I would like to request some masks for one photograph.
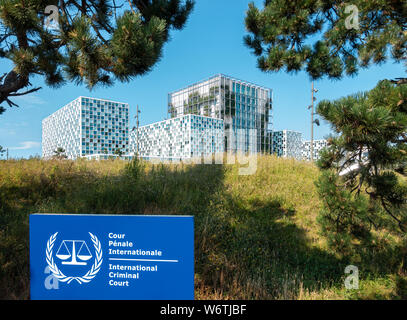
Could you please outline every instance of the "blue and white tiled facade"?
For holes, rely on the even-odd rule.
[[[258,88],[254,85],[240,82],[222,75],[210,79],[208,83],[204,82],[191,86],[185,93],[179,92],[170,96],[170,107],[173,108],[179,105],[177,95],[182,93],[183,98],[187,97],[187,103],[172,112],[170,119],[141,127],[136,131],[129,132],[129,105],[125,103],[86,97],[79,97],[55,112],[42,121],[42,158],[51,158],[58,148],[63,148],[68,159],[76,159],[80,157],[99,160],[115,158],[130,159],[135,155],[147,159],[178,160],[199,158],[228,152],[243,151],[252,153],[273,151],[277,156],[302,160],[310,160],[310,141],[302,141],[302,134],[296,131],[286,130],[271,132],[269,126],[271,119],[262,114],[270,107],[269,91],[263,88]],[[319,159],[320,150],[327,146],[327,140],[314,140],[314,160]],[[193,102],[195,98],[196,92],[199,92],[200,98]],[[227,96],[231,86],[233,95]],[[201,90],[207,90],[208,96]],[[241,91],[246,92],[246,97]],[[206,108],[207,102],[210,108]],[[234,102],[228,101],[233,98]]]
[[[311,141],[302,141],[302,133],[294,131],[288,130],[282,130],[273,132],[273,149],[275,154],[280,157],[293,158],[298,160],[302,160],[311,161]],[[318,160],[320,157],[319,153],[323,148],[327,146],[327,140],[323,139],[314,140],[313,147],[313,160]]]
[[[80,125],[81,117],[81,99],[77,98],[49,116],[42,121],[42,158],[49,158],[53,156],[56,149],[62,147],[65,151],[66,156],[70,159],[74,159],[81,155],[81,129]]]
[[[288,130],[283,130],[281,131],[274,131],[272,137],[273,135],[273,150],[276,155],[280,157],[293,158],[298,160],[302,160],[302,133],[294,131]]]
[[[313,140],[313,160],[318,160],[320,157],[320,151],[328,145],[328,143],[326,139],[321,139],[317,140]],[[310,161],[311,159],[311,141],[303,141],[302,152],[302,159]]]
[[[174,160],[179,160],[223,153],[224,149],[224,127],[223,120],[199,115],[188,114],[176,117],[163,121],[141,127],[130,134],[130,155],[138,155],[143,158],[154,158]]]
[[[205,156],[227,152],[271,153],[273,145],[272,140],[272,93],[271,89],[219,74],[210,78],[169,94],[168,99],[168,111],[170,119],[144,126],[133,132],[129,132],[129,105],[125,103],[85,97],[79,97],[43,120],[42,153],[43,158],[51,158],[57,148],[63,148],[69,160],[81,157],[91,159],[105,159],[114,154],[124,157],[138,155],[145,158],[152,157],[174,159],[185,159]]]
[[[118,102],[102,99],[83,97],[79,97],[46,118],[42,122],[42,154],[43,158],[49,158],[53,156],[56,149],[60,147],[64,149],[66,156],[70,159],[75,159],[79,157],[85,157],[89,155],[106,154],[113,154],[119,149],[123,155],[129,153],[129,105],[126,103]]]

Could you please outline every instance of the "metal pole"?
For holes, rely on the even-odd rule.
[[[139,108],[139,107],[137,104],[136,117],[136,126],[137,134],[136,132],[137,138],[137,147],[136,156],[138,159],[139,153],[139,111],[140,113]]]
[[[314,83],[312,80],[312,91],[311,114],[311,141],[310,148],[311,155],[310,157],[312,163],[313,161],[313,139],[313,129],[314,119],[313,120],[314,113]]]

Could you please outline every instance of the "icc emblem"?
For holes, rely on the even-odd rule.
[[[46,260],[49,270],[56,279],[61,282],[67,282],[68,284],[75,280],[80,284],[89,282],[96,276],[100,269],[103,261],[102,254],[101,244],[96,236],[89,232],[89,234],[95,250],[95,257],[94,262],[88,271],[82,276],[67,276],[60,270],[54,260],[53,251],[58,232],[57,232],[52,235],[47,242],[46,251]],[[93,256],[85,240],[62,240],[55,255],[57,259],[62,261],[62,265],[79,266],[85,266],[89,264]]]

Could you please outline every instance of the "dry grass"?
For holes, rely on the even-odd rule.
[[[195,298],[200,299],[339,299],[380,298],[380,292],[387,298],[400,296],[400,281],[385,281],[395,270],[388,270],[387,276],[371,274],[357,295],[344,289],[343,285],[345,261],[329,251],[319,233],[315,218],[320,208],[320,204],[314,184],[319,169],[309,163],[277,158],[272,156],[260,156],[257,160],[257,169],[254,175],[243,176],[238,174],[239,165],[162,164],[154,165],[147,163],[129,164],[123,161],[43,161],[39,159],[0,161],[0,298],[27,299],[29,290],[28,249],[28,214],[35,212],[133,214],[193,214],[195,218]],[[383,260],[379,259],[373,263],[382,264]],[[361,260],[360,265],[369,263]]]

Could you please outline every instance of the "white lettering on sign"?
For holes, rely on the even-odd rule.
[[[126,281],[119,281],[109,280],[109,285],[112,286],[118,286],[122,287],[124,286],[128,287],[129,286],[129,282],[128,280]]]
[[[110,239],[123,239],[125,238],[125,234],[119,234],[109,233],[109,235],[108,235]]]
[[[111,257],[108,259],[111,261],[115,261],[115,264],[109,264],[109,270],[116,270],[108,273],[110,279],[107,283],[111,286],[118,287],[127,287],[131,286],[132,281],[136,281],[142,277],[143,273],[150,272],[156,273],[158,271],[158,267],[156,263],[177,263],[179,260],[168,260],[160,259],[163,255],[162,250],[156,249],[148,249],[134,248],[134,243],[126,238],[126,234],[122,233],[108,232],[108,247],[109,245],[108,253]],[[130,280],[121,281],[117,278],[126,279]],[[144,264],[137,264],[133,265],[134,262],[142,263]],[[131,259],[126,257],[131,256]]]

